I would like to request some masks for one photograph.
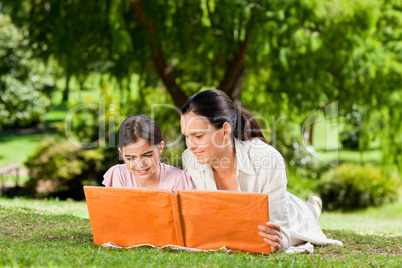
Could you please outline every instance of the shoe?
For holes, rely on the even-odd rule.
[[[307,201],[308,205],[310,205],[309,207],[312,211],[317,221],[319,221],[320,215],[321,217],[322,207],[322,200],[317,196],[311,196]]]

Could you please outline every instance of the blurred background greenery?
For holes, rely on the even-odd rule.
[[[36,197],[83,198],[82,185],[99,185],[106,170],[117,162],[116,129],[124,118],[137,112],[151,115],[162,128],[165,141],[172,144],[180,137],[179,115],[172,107],[181,107],[192,94],[208,88],[218,88],[227,93],[235,103],[252,111],[262,125],[266,139],[284,155],[288,168],[289,190],[303,198],[316,194],[321,196],[328,209],[346,209],[379,205],[396,200],[402,178],[402,112],[402,0],[340,0],[226,1],[212,0],[190,1],[161,1],[108,0],[90,1],[68,0],[0,0],[0,169],[17,163],[24,164],[17,186],[13,176],[2,175],[2,194],[9,196],[22,195]],[[163,160],[180,167],[180,155],[186,146],[182,140],[164,151]],[[71,137],[82,143],[97,145],[90,148],[71,142]],[[154,106],[167,103],[172,106]]]

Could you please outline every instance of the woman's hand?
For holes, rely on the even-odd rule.
[[[279,251],[283,248],[282,241],[283,236],[281,231],[281,227],[280,224],[272,222],[266,222],[265,225],[259,225],[258,228],[260,230],[259,235],[264,238],[264,239],[267,243],[271,245],[271,252],[275,252]]]

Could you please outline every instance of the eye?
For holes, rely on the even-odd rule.
[[[196,135],[195,137],[199,139],[203,137],[203,135]]]
[[[147,158],[154,156],[151,154],[146,154],[148,155],[144,155],[144,157],[149,157]]]
[[[129,156],[131,157],[126,157],[126,160],[131,161],[135,159],[136,158]]]

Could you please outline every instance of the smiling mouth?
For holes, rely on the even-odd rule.
[[[147,174],[150,169],[151,168],[146,168],[148,169],[141,170],[137,170],[137,172],[139,175],[143,175]]]
[[[199,156],[200,156],[205,152],[193,152],[196,157]]]

